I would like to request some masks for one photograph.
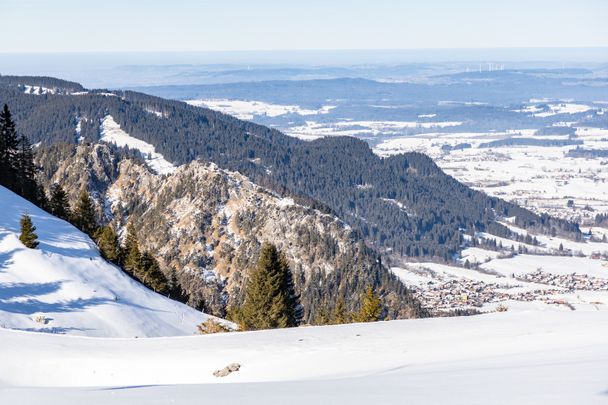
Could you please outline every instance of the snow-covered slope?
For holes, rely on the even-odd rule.
[[[111,115],[107,115],[103,120],[100,126],[100,140],[108,143],[112,143],[120,147],[127,147],[140,151],[143,155],[147,165],[154,171],[159,174],[169,174],[175,171],[175,166],[164,158],[162,154],[156,152],[154,146],[146,142],[133,137],[124,131]]]
[[[43,211],[3,187],[0,187],[0,326],[5,328],[91,336],[117,337],[189,335],[195,333],[197,324],[205,320],[207,316],[187,306],[154,293],[128,277],[121,270],[102,259],[93,241],[70,224]],[[31,216],[41,245],[35,250],[25,248],[18,239],[20,217],[25,211]]]
[[[507,312],[470,317],[425,319],[199,336],[146,339],[105,339],[59,336],[0,330],[0,402],[26,404],[201,404],[206,403],[243,404],[421,404],[598,404],[607,402],[608,348],[608,311],[572,311],[568,312]],[[222,378],[213,376],[213,372],[237,361],[241,370]]]

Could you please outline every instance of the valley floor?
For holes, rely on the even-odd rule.
[[[91,338],[7,330],[0,330],[0,402],[4,404],[170,404],[196,404],[218,401],[222,403],[279,404],[459,403],[474,404],[502,403],[599,404],[608,402],[608,344],[608,311],[579,310],[566,312],[542,311],[496,313],[470,317],[411,320],[199,336],[134,339]],[[214,377],[212,372],[237,361],[242,369],[222,378]]]

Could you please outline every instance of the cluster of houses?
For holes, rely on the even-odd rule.
[[[433,311],[450,311],[484,307],[484,304],[502,302],[507,300],[528,302],[541,301],[550,304],[568,304],[554,296],[578,290],[608,291],[608,279],[601,279],[582,274],[574,274],[560,275],[544,272],[540,269],[534,272],[516,276],[517,280],[547,285],[547,288],[530,289],[522,290],[520,285],[492,283],[468,279],[431,280],[423,288],[414,288],[413,293],[425,307]]]
[[[442,282],[430,282],[425,288],[415,289],[414,294],[426,308],[437,311],[449,311],[457,309],[469,308],[474,307],[478,308],[483,306],[483,304],[511,299],[511,294],[502,290],[508,290],[514,286],[504,284],[490,283],[466,279],[453,279]]]
[[[592,277],[585,274],[579,274],[573,273],[564,275],[560,275],[544,272],[541,269],[537,269],[536,271],[518,276],[517,278],[524,281],[555,286],[564,288],[570,291],[579,290],[608,291],[608,279],[604,279]]]

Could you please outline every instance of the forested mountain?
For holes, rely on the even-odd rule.
[[[573,238],[580,238],[580,232],[575,224],[537,215],[515,205],[470,189],[445,174],[425,155],[411,153],[385,158],[376,157],[365,142],[347,137],[326,138],[308,142],[288,137],[277,131],[213,111],[133,92],[83,91],[72,83],[52,81],[55,91],[39,95],[27,94],[25,86],[43,86],[51,83],[49,78],[1,77],[0,102],[9,104],[19,125],[18,130],[33,141],[47,145],[58,143],[98,142],[100,135],[100,121],[109,115],[131,136],[150,143],[168,160],[176,164],[185,164],[198,159],[204,162],[213,162],[224,168],[242,173],[260,185],[285,195],[293,195],[334,213],[350,225],[360,230],[368,242],[380,249],[388,249],[407,256],[432,256],[448,260],[460,249],[463,239],[462,233],[491,228],[495,234],[508,234],[509,230],[494,223],[496,216],[514,217],[517,225],[546,232],[563,233]]]
[[[69,200],[76,201],[81,187],[87,187],[96,202],[98,217],[116,229],[125,229],[129,223],[138,230],[140,248],[153,253],[167,277],[180,285],[190,305],[220,316],[226,316],[227,309],[243,304],[244,284],[255,265],[263,241],[275,245],[286,255],[303,308],[304,321],[314,322],[320,310],[333,311],[339,299],[348,311],[358,310],[361,296],[368,286],[373,286],[383,302],[382,316],[391,319],[423,316],[425,312],[404,285],[380,263],[378,254],[364,244],[361,235],[336,217],[296,203],[291,198],[281,197],[253,183],[240,174],[223,170],[210,163],[193,162],[182,166],[168,176],[155,175],[143,162],[129,158],[105,144],[79,145],[60,144],[41,148],[37,155],[37,162],[44,167],[47,189],[52,184],[62,184],[69,193]]]

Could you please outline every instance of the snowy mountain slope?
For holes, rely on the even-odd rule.
[[[68,223],[45,212],[4,188],[0,186],[0,326],[6,328],[90,336],[116,337],[189,335],[195,333],[196,325],[207,318],[205,314],[152,292],[130,278],[119,269],[102,259],[93,241],[87,236]],[[40,244],[37,250],[26,249],[18,239],[20,217],[25,211],[31,216],[39,237]]]
[[[108,403],[119,404],[198,404],[221,399],[221,403],[282,404],[370,404],[424,403],[521,404],[545,402],[553,404],[595,404],[607,400],[608,350],[605,339],[608,334],[608,312],[601,311],[497,313],[470,317],[424,319],[186,337],[143,339],[105,339],[59,336],[0,330],[0,397],[9,403],[96,404]],[[233,362],[241,363],[241,370],[223,378],[213,377],[212,372]]]
[[[154,146],[148,143],[133,137],[126,133],[114,119],[111,115],[107,115],[102,121],[100,128],[100,140],[108,143],[112,143],[120,147],[127,147],[140,151],[143,155],[147,164],[155,173],[162,174],[170,174],[176,169],[174,165],[166,160],[160,153],[157,153]]]

